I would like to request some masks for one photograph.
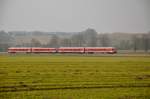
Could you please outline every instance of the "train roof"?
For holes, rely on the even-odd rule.
[[[61,48],[85,48],[83,47],[58,47]]]
[[[32,47],[30,48],[37,49],[54,49],[56,48],[50,47]]]
[[[87,48],[116,48],[114,47],[84,47]]]
[[[16,48],[53,48],[51,47],[9,47],[10,49],[13,48],[11,49]]]
[[[32,47],[9,47],[9,49],[21,49],[30,48]]]
[[[36,49],[40,48],[38,49],[45,48],[43,49],[48,48],[55,48],[53,47],[11,47],[7,49],[21,49],[34,48],[38,48]],[[58,47],[61,48],[116,48],[114,47]]]

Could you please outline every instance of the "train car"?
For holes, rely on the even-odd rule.
[[[8,53],[92,53],[90,54],[95,53],[108,53],[112,54],[117,53],[117,52],[116,48],[112,47],[66,47],[54,48],[50,48],[34,47],[10,47],[12,48],[8,48]]]
[[[84,53],[84,47],[61,47],[59,48],[58,49],[58,53]]]
[[[8,53],[30,53],[32,49],[29,47],[10,47],[12,48],[8,48]]]
[[[117,50],[113,47],[85,47],[85,53],[108,53],[112,54],[117,53]]]
[[[33,48],[32,46],[32,53],[56,53],[57,49],[56,51],[56,48],[45,48],[39,47],[35,47]]]

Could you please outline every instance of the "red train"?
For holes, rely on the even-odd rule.
[[[117,52],[116,48],[112,47],[67,47],[51,48],[35,47],[10,47],[12,48],[8,48],[8,53],[108,53],[112,54],[117,53]]]

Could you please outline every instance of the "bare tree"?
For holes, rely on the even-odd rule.
[[[59,47],[59,37],[57,35],[53,35],[49,42],[47,44],[48,47]]]
[[[84,46],[85,42],[84,37],[84,35],[80,33],[73,35],[71,39],[72,39],[72,46],[76,47],[80,47]]]
[[[7,48],[13,45],[14,45],[14,40],[9,34],[4,31],[0,31],[0,51],[7,51]]]
[[[62,38],[60,45],[64,47],[71,47],[72,46],[71,41],[69,38],[64,38],[63,40]]]
[[[133,46],[134,52],[138,51],[137,50],[137,46],[138,42],[137,44],[138,41],[137,34],[134,34],[132,38]]]
[[[90,46],[93,47],[97,46],[97,32],[93,29],[88,28],[88,29],[80,33],[84,35],[84,38],[86,46]]]
[[[101,46],[106,47],[110,46],[109,45],[110,40],[109,39],[108,34],[100,34],[99,36],[99,40],[101,44]]]
[[[149,43],[149,41],[148,34],[142,34],[143,47],[146,53],[148,51]]]
[[[119,44],[118,48],[124,50],[129,50],[131,46],[131,45],[129,40],[123,40],[121,41],[120,42],[120,46]]]
[[[32,38],[31,41],[31,46],[34,47],[40,47],[41,45],[40,41],[34,38]]]

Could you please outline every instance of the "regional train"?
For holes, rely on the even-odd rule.
[[[117,49],[113,47],[66,47],[52,48],[36,47],[12,47],[8,48],[8,53],[78,53],[82,54],[86,53],[90,54],[99,53],[104,53],[113,54],[117,53]]]

